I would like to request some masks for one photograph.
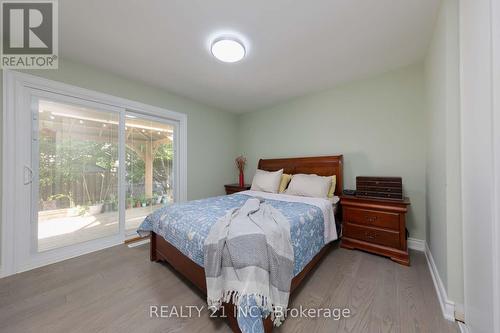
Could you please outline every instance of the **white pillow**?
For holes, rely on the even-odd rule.
[[[279,186],[281,181],[281,177],[283,173],[283,169],[273,172],[266,171],[258,169],[255,174],[252,183],[251,190],[258,191],[268,192],[273,193],[278,193]]]
[[[295,174],[292,178],[287,190],[285,192],[286,194],[302,196],[313,197],[326,198],[332,183],[332,176],[324,177],[316,175],[306,174]]]

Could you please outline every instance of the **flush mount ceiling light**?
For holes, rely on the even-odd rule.
[[[228,37],[222,37],[214,40],[211,46],[211,52],[214,57],[223,62],[233,63],[239,61],[243,59],[246,51],[244,45],[238,40],[234,38]]]

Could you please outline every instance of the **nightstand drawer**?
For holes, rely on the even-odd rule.
[[[246,184],[243,186],[239,186],[239,184],[226,184],[225,187],[226,194],[228,195],[236,193],[243,191],[249,190],[251,186],[250,184]]]
[[[241,189],[233,188],[227,188],[226,190],[226,194],[228,195],[240,192],[242,191]]]
[[[398,213],[394,213],[357,208],[344,207],[344,221],[352,223],[383,228],[399,231],[400,229],[400,216]]]
[[[342,236],[360,240],[375,244],[377,244],[394,248],[400,248],[400,233],[395,231],[383,230],[374,228],[366,227],[354,224],[348,223],[344,223],[344,235]]]

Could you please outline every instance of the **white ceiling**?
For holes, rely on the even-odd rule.
[[[60,52],[62,57],[87,64],[162,88],[174,93],[220,109],[237,112],[249,111],[264,108],[297,96],[326,89],[340,83],[375,74],[417,62],[423,58],[432,33],[439,0],[316,0],[312,1],[270,0],[237,1],[233,0],[114,0],[64,0],[59,2],[60,18]],[[218,33],[236,32],[246,41],[247,55],[243,61],[232,64],[218,62],[209,52],[210,38]]]

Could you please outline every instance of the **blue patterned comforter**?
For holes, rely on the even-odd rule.
[[[242,206],[251,196],[243,194],[234,194],[232,195],[222,196],[168,205],[161,208],[150,214],[137,229],[140,236],[152,231],[161,236],[167,241],[200,266],[204,266],[204,257],[203,248],[204,242],[212,226],[230,210]],[[325,218],[321,209],[314,205],[303,203],[269,199],[264,200],[280,211],[289,220],[292,245],[294,252],[294,276],[300,273],[303,269],[322,248],[325,244]],[[238,311],[237,316],[238,323],[242,332],[264,333],[262,318],[269,315],[263,312],[256,314],[243,314]],[[257,305],[253,296],[243,300],[240,307],[247,308]]]
[[[167,205],[150,214],[138,228],[139,234],[143,235],[148,232],[152,231],[160,235],[167,241],[196,263],[203,267],[204,256],[203,251],[203,244],[212,226],[230,210],[241,206],[250,196],[242,194],[235,194]],[[295,260],[294,271],[294,276],[300,272],[321,249],[325,245],[324,232],[324,217],[320,208],[306,203],[265,199],[265,201],[280,211],[289,220],[291,237]]]

